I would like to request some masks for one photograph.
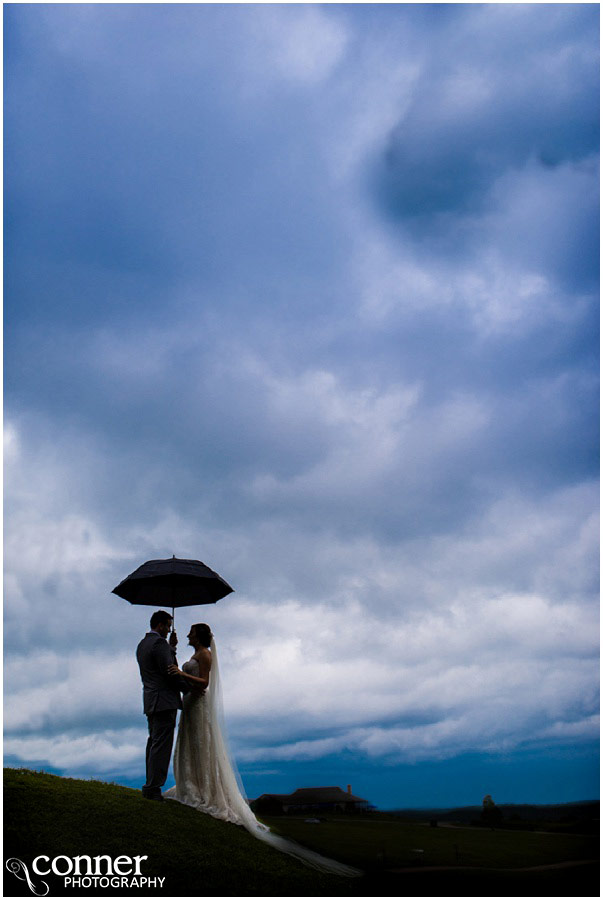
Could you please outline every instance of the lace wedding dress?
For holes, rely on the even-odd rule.
[[[269,828],[258,821],[244,798],[242,782],[228,751],[222,719],[220,683],[216,648],[213,639],[211,643],[212,662],[208,690],[201,696],[192,692],[183,696],[183,704],[173,761],[176,786],[164,792],[166,798],[173,799],[219,819],[245,827],[255,837],[323,872],[351,876],[361,874],[358,870],[324,857],[293,842],[272,833]],[[194,658],[182,665],[183,671],[199,676],[199,666]]]

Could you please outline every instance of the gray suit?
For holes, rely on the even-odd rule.
[[[189,688],[179,676],[170,676],[167,672],[168,666],[177,662],[175,650],[157,632],[148,632],[138,646],[136,653],[143,685],[143,708],[148,720],[149,735],[146,750],[146,783],[142,789],[143,794],[150,798],[161,798],[161,789],[167,778],[178,709],[182,709],[181,691]]]

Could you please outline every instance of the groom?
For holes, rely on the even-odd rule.
[[[148,722],[149,735],[146,748],[146,782],[142,789],[143,796],[151,800],[163,800],[161,789],[167,778],[178,708],[182,710],[181,692],[190,690],[184,679],[168,674],[168,667],[176,662],[177,635],[172,631],[169,644],[167,638],[172,626],[172,616],[165,611],[156,611],[150,619],[150,630],[138,645],[136,654],[143,686],[143,703]]]

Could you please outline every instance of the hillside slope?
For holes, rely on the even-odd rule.
[[[592,837],[492,833],[477,829],[431,829],[423,823],[410,824],[396,821],[395,817],[338,817],[318,825],[306,824],[303,817],[268,820],[272,828],[329,856],[365,869],[364,877],[350,879],[320,874],[252,837],[244,829],[224,823],[175,802],[155,803],[144,800],[138,790],[96,781],[84,781],[20,769],[4,769],[5,860],[15,857],[26,865],[38,889],[46,881],[50,897],[142,896],[146,897],[275,896],[295,897],[454,896],[598,896],[598,867],[596,862],[598,842]],[[140,864],[142,875],[162,882],[113,887],[109,882],[77,891],[57,875],[33,875],[32,860],[41,854],[52,860],[61,856],[60,867],[68,867],[75,856],[146,857]],[[5,869],[4,897],[33,896],[27,884]],[[412,848],[423,847],[420,860]]]
[[[242,828],[218,821],[175,802],[154,803],[143,799],[139,791],[112,784],[66,778],[24,770],[4,769],[5,859],[15,857],[27,865],[31,874],[31,861],[39,855],[73,857],[79,855],[148,856],[141,866],[142,875],[165,877],[162,887],[128,888],[127,894],[187,896],[284,896],[291,895],[326,896],[347,893],[349,880],[322,875],[255,839]],[[5,872],[5,895],[32,896],[28,886],[9,872]],[[42,878],[50,887],[49,897],[73,893],[73,888],[65,889],[64,878],[51,874]],[[123,890],[108,887],[102,893],[124,894]],[[95,892],[87,890],[81,896],[93,896]]]

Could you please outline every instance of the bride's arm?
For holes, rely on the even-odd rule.
[[[209,677],[204,678],[195,676],[180,669],[175,665],[173,665],[168,668],[168,674],[173,675],[180,675],[197,686],[203,689],[206,689],[209,683]]]
[[[199,677],[183,671],[174,665],[169,667],[168,672],[172,675],[178,675],[182,676],[191,682],[196,687],[201,690],[205,690],[208,686],[209,682],[209,675],[211,667],[211,655],[209,651],[205,650],[198,655],[194,654],[199,666]]]

